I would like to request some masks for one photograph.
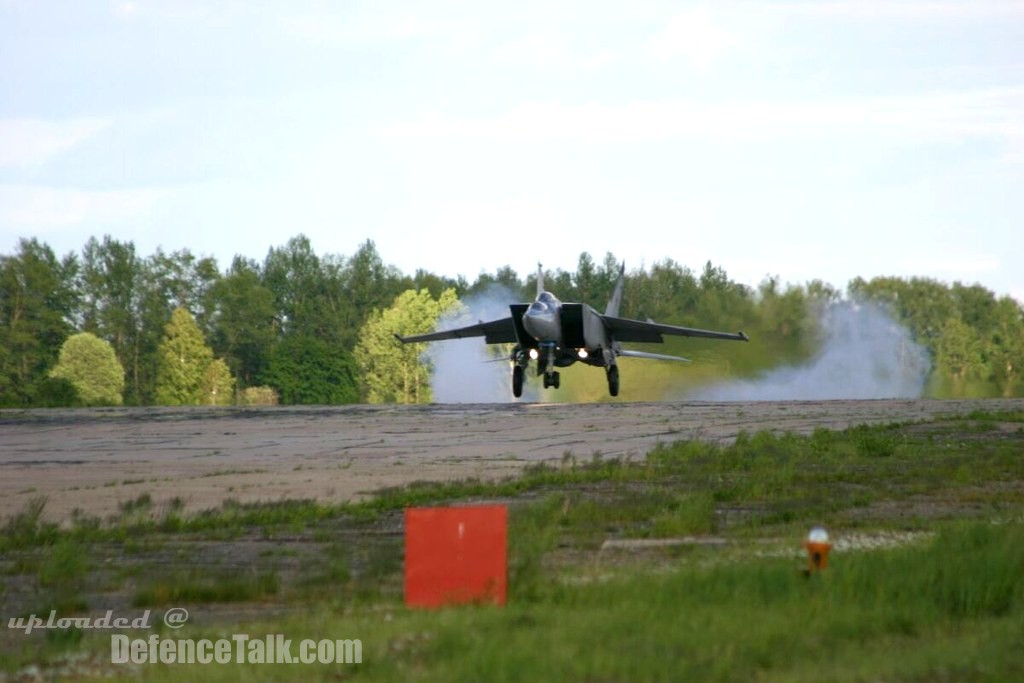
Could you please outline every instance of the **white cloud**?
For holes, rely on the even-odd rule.
[[[767,10],[786,13],[886,21],[897,19],[914,21],[931,19],[1010,18],[1024,16],[1024,3],[1014,0],[849,0],[843,1],[799,0],[795,2],[770,2],[758,3]]]
[[[709,67],[739,43],[737,36],[723,29],[706,8],[693,8],[678,13],[669,19],[665,27],[648,40],[647,49],[650,54],[659,59],[667,60],[682,56],[695,68],[702,69]]]
[[[494,56],[499,62],[519,66],[523,65],[533,67],[553,67],[574,70],[590,70],[602,67],[615,60],[615,55],[610,51],[606,50],[584,53],[574,50],[566,36],[562,32],[542,31],[533,31],[503,44],[495,50]]]
[[[578,234],[571,229],[573,219],[565,208],[541,197],[513,196],[492,201],[466,200],[442,201],[423,210],[416,230],[376,236],[377,245],[388,261],[409,272],[417,268],[453,275],[462,274],[471,279],[484,270],[492,270],[509,263],[525,274],[535,267],[536,260],[569,254],[574,255],[591,246],[581,243]],[[524,240],[533,247],[525,249],[515,246]]]
[[[136,13],[138,9],[138,3],[131,1],[117,2],[114,8],[114,13],[119,16],[126,17],[130,16]]]
[[[55,157],[103,131],[111,125],[111,120],[98,118],[86,118],[61,122],[57,122],[34,119],[10,119],[0,120],[0,167],[31,168],[40,166]]]
[[[634,102],[616,105],[533,102],[519,105],[502,115],[488,119],[461,119],[433,113],[420,116],[417,120],[380,127],[377,132],[387,139],[490,139],[511,142],[542,141],[584,141],[590,143],[627,143],[686,138],[720,138],[731,141],[823,134],[894,133],[909,139],[961,139],[973,136],[992,136],[1017,145],[1024,137],[1024,88],[998,88],[976,91],[897,96],[848,98],[822,102],[796,101],[747,101],[716,103],[681,100]]]
[[[224,12],[228,7],[219,7],[201,0],[121,0],[113,5],[113,14],[123,20],[148,18],[149,19],[189,22],[207,21],[214,18],[216,11]]]
[[[456,18],[425,18],[413,12],[381,6],[372,13],[325,12],[296,14],[281,17],[279,21],[289,36],[301,41],[324,46],[342,44],[359,46],[384,47],[396,42],[431,38],[435,44],[457,43],[462,45],[475,33],[464,20]]]
[[[999,257],[991,254],[975,253],[968,250],[962,251],[928,255],[914,261],[914,267],[923,272],[935,273],[939,277],[960,280],[971,279],[999,272],[1001,268],[1001,261]]]
[[[69,188],[56,188],[26,185],[0,185],[0,230],[6,233],[23,234],[34,231],[68,228],[87,223],[103,223],[120,221],[148,212],[160,198],[166,195],[166,191],[147,189],[104,191],[91,191]]]

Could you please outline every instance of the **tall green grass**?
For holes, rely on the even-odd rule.
[[[211,571],[194,570],[176,572],[149,579],[135,591],[132,601],[133,606],[139,607],[160,606],[176,606],[195,603],[259,601],[276,594],[280,588],[279,579],[276,573],[264,571]]]
[[[753,557],[705,566],[682,563],[670,569],[622,571],[587,582],[551,582],[533,593],[513,592],[507,608],[465,607],[423,612],[399,607],[347,610],[340,616],[330,604],[297,618],[245,625],[248,633],[285,632],[294,638],[361,638],[363,645],[363,665],[338,667],[212,667],[190,670],[189,676],[204,680],[248,680],[250,676],[385,681],[525,681],[548,680],[597,681],[745,681],[750,680],[805,681],[1012,681],[1024,672],[1024,524],[994,525],[976,522],[947,524],[928,543],[881,551],[836,555],[826,571],[805,579],[797,559]],[[146,678],[170,681],[183,673],[175,667],[147,667]]]

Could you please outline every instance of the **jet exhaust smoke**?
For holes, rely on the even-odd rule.
[[[511,384],[511,367],[504,346],[488,346],[480,336],[430,344],[425,354],[433,367],[431,385],[434,403],[505,403],[514,401]],[[506,317],[510,314],[509,304],[518,300],[511,291],[499,285],[491,285],[483,293],[471,296],[462,301],[463,307],[442,317],[437,327],[441,331]],[[527,381],[524,385],[522,400],[536,400],[536,393]]]
[[[930,370],[929,356],[923,347],[914,342],[908,330],[894,321],[886,311],[873,303],[840,302],[825,306],[821,313],[821,324],[825,339],[819,354],[804,366],[777,368],[756,379],[733,381],[699,390],[688,397],[699,400],[726,401],[875,399],[892,398],[919,398],[923,393]]]

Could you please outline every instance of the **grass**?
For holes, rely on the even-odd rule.
[[[299,616],[242,625],[244,633],[255,634],[285,632],[292,638],[359,638],[363,644],[363,665],[342,667],[150,666],[143,671],[147,680],[179,680],[181,676],[218,681],[247,680],[252,677],[394,681],[473,680],[504,681],[563,680],[638,681],[675,680],[728,681],[743,680],[842,681],[1019,680],[1024,671],[1024,594],[1020,577],[1024,574],[1024,526],[971,522],[945,524],[928,544],[842,556],[825,573],[804,579],[790,558],[762,558],[703,566],[682,562],[668,571],[623,571],[590,583],[547,582],[543,591],[515,595],[507,608],[451,608],[433,612],[406,610],[395,604],[354,607],[332,600]],[[223,637],[224,630],[189,626],[174,637]]]
[[[83,580],[89,569],[88,557],[82,545],[74,539],[62,538],[46,548],[43,561],[39,566],[38,575],[39,584],[44,587],[55,587],[73,586]]]
[[[255,504],[226,501],[221,507],[186,516],[181,502],[156,507],[147,493],[121,503],[118,517],[103,522],[77,513],[66,528],[42,520],[45,499],[35,498],[1,530],[5,587],[27,578],[32,584],[31,606],[58,605],[67,610],[86,609],[79,596],[99,590],[126,593],[135,606],[199,605],[190,611],[217,614],[216,605],[243,602],[283,606],[289,614],[270,621],[219,626],[217,632],[287,633],[289,638],[361,638],[365,664],[338,671],[303,667],[302,676],[373,680],[1010,680],[1024,678],[1024,423],[1024,414],[974,414],[966,418],[816,432],[805,436],[767,432],[740,435],[732,445],[689,440],[661,446],[637,461],[595,457],[528,466],[520,476],[497,482],[422,483],[383,491],[367,502],[337,505],[300,500]],[[407,506],[483,500],[509,503],[509,605],[506,609],[462,608],[432,612],[406,611],[401,605],[401,511]],[[811,525],[820,523],[837,535],[902,530],[932,531],[923,541],[886,550],[834,553],[830,569],[806,579],[800,573],[799,541]],[[0,651],[0,664],[9,669],[27,661],[48,661],[66,651],[100,651],[109,641],[89,634],[51,637],[36,650]],[[711,535],[724,539],[724,547],[679,546],[640,553],[603,554],[600,544],[608,538],[672,538]],[[146,667],[145,678],[199,677],[210,681],[286,675],[236,666],[189,669]],[[198,637],[212,632],[190,624],[178,637]]]
[[[276,594],[279,589],[279,579],[275,572],[246,571],[214,572],[192,570],[158,577],[149,581],[136,591],[132,599],[132,605],[136,607],[171,606],[193,603],[214,603],[259,601]]]
[[[621,573],[604,582],[579,585],[557,584],[508,610],[449,610],[437,616],[397,611],[395,621],[383,628],[371,619],[344,620],[347,631],[362,628],[378,646],[363,659],[373,664],[355,673],[377,680],[647,680],[741,680],[803,678],[830,680],[930,678],[947,671],[956,680],[1024,672],[1024,657],[1017,639],[1024,634],[1024,604],[1020,577],[1024,569],[1024,527],[995,527],[976,523],[946,528],[930,546],[851,556],[811,581],[800,577],[792,561],[775,559],[721,564],[708,568],[684,564],[668,572]],[[395,653],[385,647],[405,633],[430,633],[414,651]],[[967,633],[998,638],[985,646],[999,658],[987,658]],[[893,650],[925,648],[915,662],[892,656]],[[971,558],[950,567],[949,557]]]

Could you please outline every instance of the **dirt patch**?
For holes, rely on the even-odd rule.
[[[974,411],[1024,411],[1024,399],[956,401],[918,400],[716,403],[495,404],[244,408],[149,408],[0,411],[0,517],[21,511],[34,496],[47,496],[46,518],[66,521],[76,507],[89,516],[115,515],[121,502],[149,493],[156,508],[180,498],[186,513],[218,506],[227,498],[245,502],[303,498],[334,502],[360,499],[378,489],[423,480],[505,477],[536,461],[558,461],[569,455],[585,461],[598,453],[606,457],[641,457],[656,444],[684,439],[731,440],[741,431],[775,430],[805,433],[819,427],[839,429],[855,424],[922,420],[943,415],[964,415]]]

